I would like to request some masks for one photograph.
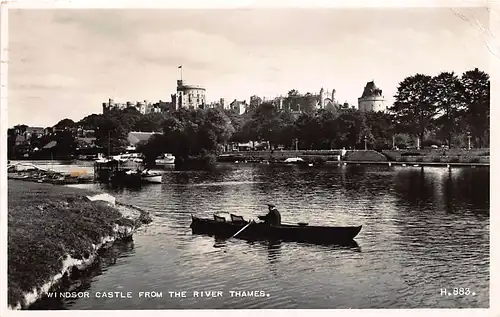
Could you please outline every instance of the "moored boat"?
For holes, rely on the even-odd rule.
[[[310,226],[306,223],[273,225],[270,225],[263,222],[254,222],[250,224],[240,216],[231,215],[231,221],[226,221],[225,218],[214,215],[214,219],[201,218],[192,216],[192,222],[190,226],[192,230],[193,234],[204,234],[221,238],[229,238],[248,225],[244,230],[237,235],[238,238],[245,240],[277,240],[298,242],[321,243],[351,243],[361,230],[362,226],[335,226],[331,227],[323,226]]]
[[[175,164],[175,156],[169,153],[166,153],[160,156],[155,160],[155,164],[158,165],[168,165]]]
[[[141,173],[141,177],[144,182],[148,183],[152,183],[161,184],[162,182],[162,178],[163,174],[158,172],[157,172],[146,171]]]

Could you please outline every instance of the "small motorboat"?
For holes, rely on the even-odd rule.
[[[155,164],[158,165],[170,165],[175,164],[175,156],[169,153],[166,153],[160,156],[155,160]]]
[[[284,163],[297,164],[301,163],[305,163],[303,159],[299,157],[290,157],[292,158],[288,158],[284,160]]]
[[[161,184],[162,182],[163,174],[159,172],[153,172],[146,170],[141,173],[141,178],[144,182],[148,183],[152,183]]]
[[[362,226],[311,226],[307,223],[302,222],[295,224],[270,225],[263,222],[250,222],[243,219],[243,217],[231,214],[231,221],[227,221],[224,217],[214,215],[214,219],[202,218],[196,217],[192,215],[192,222],[190,226],[192,230],[193,234],[204,234],[221,238],[226,238],[231,237],[245,227],[247,227],[236,236],[241,239],[254,241],[257,240],[276,240],[325,244],[346,243],[351,243],[361,230]]]

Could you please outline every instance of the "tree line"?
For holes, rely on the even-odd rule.
[[[279,110],[277,103],[263,102],[249,108],[245,114],[240,115],[230,110],[216,109],[182,109],[142,115],[133,107],[122,110],[111,110],[105,114],[92,114],[77,122],[67,119],[61,120],[56,126],[61,130],[66,131],[80,127],[94,131],[96,145],[105,153],[116,153],[123,150],[128,144],[127,136],[130,131],[159,132],[147,141],[139,144],[137,150],[141,152],[150,160],[163,153],[173,153],[180,162],[192,160],[212,161],[215,155],[224,150],[224,146],[233,142],[264,141],[273,149],[280,147],[287,149],[375,149],[404,148],[416,146],[445,145],[452,147],[465,147],[470,139],[473,147],[489,147],[489,128],[490,84],[489,75],[475,68],[460,75],[450,72],[443,72],[435,76],[417,74],[408,77],[399,83],[394,104],[387,112],[364,112],[341,105],[327,109],[312,109],[310,98],[302,98],[307,104],[304,108],[299,104]],[[44,137],[44,142],[55,138],[64,146],[65,152],[75,151],[74,139],[67,132]],[[298,91],[292,90],[289,97],[298,96]],[[293,108],[309,109],[307,111],[297,111]],[[9,138],[16,134],[9,129]],[[9,149],[14,143],[9,139]]]

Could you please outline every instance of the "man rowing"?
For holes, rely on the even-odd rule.
[[[259,219],[265,221],[265,223],[269,224],[270,225],[280,225],[281,223],[281,216],[279,212],[276,207],[272,204],[268,204],[269,212],[264,216],[258,216]]]

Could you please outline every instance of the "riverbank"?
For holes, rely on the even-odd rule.
[[[446,165],[450,164],[471,166],[474,165],[489,165],[490,162],[489,149],[473,149],[469,150],[461,149],[423,149],[421,150],[385,150],[380,152],[371,150],[348,150],[342,153],[342,150],[314,150],[292,151],[262,151],[230,152],[224,153],[218,156],[218,162],[260,162],[281,163],[288,158],[299,157],[306,163],[312,163],[316,165],[323,164],[329,164],[341,162],[367,164],[393,163],[410,164]]]
[[[147,213],[139,209],[115,203],[113,196],[92,191],[55,185],[8,180],[8,304],[10,309],[24,309],[42,297],[49,291],[59,287],[72,276],[92,265],[98,256],[97,252],[117,241],[130,239],[137,228],[152,220]]]

